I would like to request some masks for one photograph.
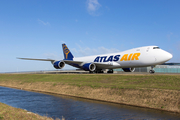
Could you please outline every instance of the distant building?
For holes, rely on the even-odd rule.
[[[169,63],[165,65],[158,65],[155,67],[154,68],[155,72],[158,73],[180,73],[180,63]],[[139,67],[141,68],[136,68],[134,72],[150,72],[148,71],[152,68],[150,67]],[[120,72],[124,71],[121,69],[114,69],[114,71]]]

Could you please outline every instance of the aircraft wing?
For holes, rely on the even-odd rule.
[[[96,65],[98,69],[99,68],[103,68],[106,67],[104,68],[108,67],[113,66],[112,64],[104,63],[91,62],[77,61],[67,60],[63,60],[65,63],[70,65],[75,64],[79,64],[77,65],[81,66],[86,63],[92,63]]]
[[[32,60],[45,61],[51,61],[52,62],[57,60],[51,59],[40,59],[28,58],[16,58],[19,59],[28,60]]]
[[[67,60],[61,60],[63,61],[67,64],[74,66],[79,65],[77,66],[82,66],[87,63],[91,63],[95,64],[97,68],[103,68],[101,69],[113,66],[112,64],[104,63],[90,62],[79,61]],[[27,58],[18,58],[16,59],[30,60],[46,61],[51,61],[53,63],[54,61],[58,61],[57,60],[51,59],[41,59]]]

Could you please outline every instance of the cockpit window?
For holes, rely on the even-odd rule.
[[[158,47],[153,47],[153,49],[161,49]]]

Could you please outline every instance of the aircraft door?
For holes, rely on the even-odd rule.
[[[147,47],[146,52],[147,57],[148,55],[148,61],[151,62],[155,62],[157,60],[153,53],[152,54],[152,49],[151,51],[150,47]],[[150,56],[152,57],[149,57]]]
[[[147,46],[146,53],[148,53],[150,49],[149,46],[148,48]]]

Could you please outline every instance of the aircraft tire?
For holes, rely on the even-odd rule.
[[[102,70],[99,70],[95,71],[95,73],[104,73],[104,71]]]
[[[107,73],[113,73],[113,69],[109,69],[111,70],[107,71]]]
[[[154,74],[156,72],[154,70],[150,70],[149,72],[150,74]]]

